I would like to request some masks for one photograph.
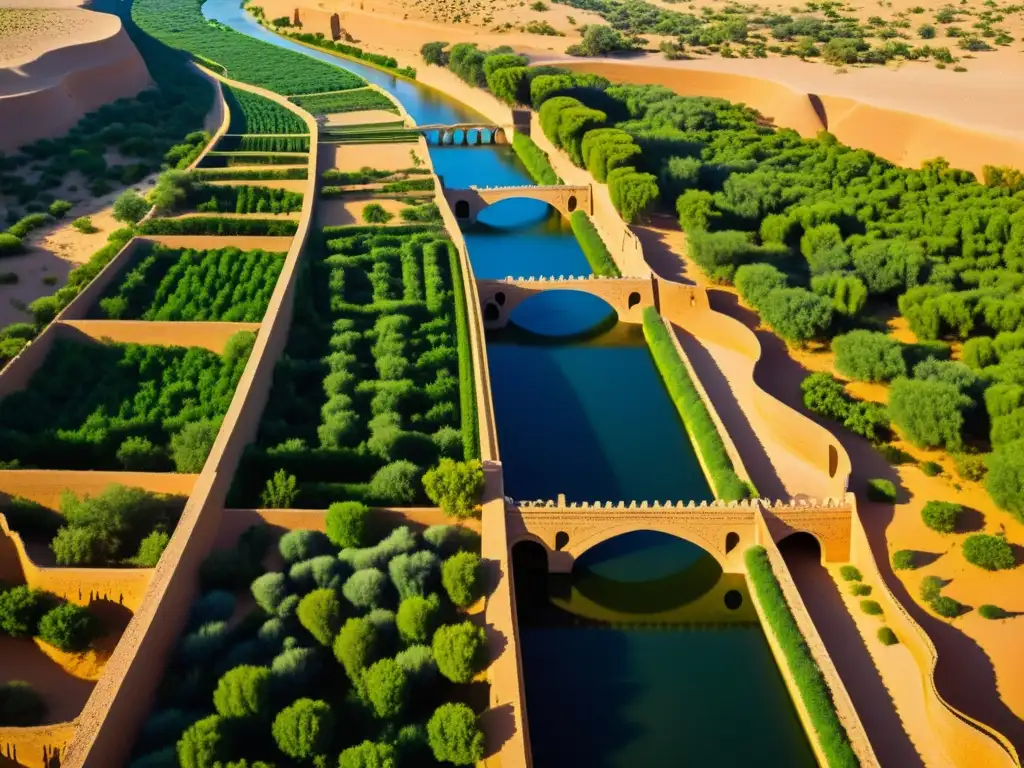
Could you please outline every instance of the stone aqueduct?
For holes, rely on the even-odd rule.
[[[438,144],[464,146],[504,145],[509,143],[508,135],[512,129],[508,127],[486,122],[482,123],[435,124],[417,125],[413,129],[430,141],[432,136],[436,131]]]
[[[787,503],[758,499],[739,502],[685,502],[623,503],[567,504],[563,495],[557,501],[527,502],[506,501],[508,540],[510,548],[523,541],[533,541],[543,546],[547,554],[549,573],[570,573],[576,558],[600,543],[623,534],[642,530],[663,532],[695,543],[714,556],[725,572],[746,573],[742,555],[747,548],[760,543],[757,521],[758,509],[763,514],[774,542],[796,533],[809,533],[819,542],[824,562],[845,562],[850,560],[852,499],[794,500]]]
[[[657,305],[657,283],[651,278],[606,278],[597,276],[569,277],[560,276],[548,278],[506,278],[502,280],[477,280],[478,292],[486,330],[506,327],[510,316],[517,306],[534,296],[547,291],[573,291],[587,293],[601,298],[613,308],[621,322],[642,323],[642,312],[645,307]]]
[[[496,187],[481,187],[457,188],[445,187],[442,178],[441,182],[445,199],[457,220],[473,224],[482,210],[495,203],[510,199],[532,199],[546,202],[567,217],[577,210],[583,210],[589,215],[593,213],[593,203],[590,185],[561,185],[539,186],[531,185]]]

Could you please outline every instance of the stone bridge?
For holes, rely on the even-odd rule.
[[[620,321],[638,324],[642,322],[642,310],[648,306],[657,306],[657,285],[654,278],[584,276],[526,278],[495,280],[477,280],[478,293],[480,298],[485,328],[498,329],[507,326],[511,314],[516,307],[533,296],[546,291],[578,291],[600,297],[614,309]]]
[[[506,517],[509,548],[522,541],[533,541],[543,546],[547,555],[549,573],[570,573],[576,558],[595,546],[618,535],[643,530],[662,532],[697,544],[717,560],[725,572],[745,573],[743,554],[747,548],[760,543],[756,518],[759,508],[763,514],[774,542],[803,531],[818,540],[824,562],[848,562],[850,558],[852,504],[849,499],[795,500],[787,503],[758,500],[735,502],[641,503],[567,504],[563,494],[556,501],[516,502],[506,499]]]
[[[504,145],[510,143],[508,138],[512,129],[508,127],[486,122],[480,123],[435,124],[417,125],[412,129],[430,139],[429,134],[436,131],[438,135],[438,143],[444,145],[477,146],[488,144]],[[461,141],[456,141],[456,132],[461,132]]]
[[[590,185],[525,185],[519,186],[454,188],[444,187],[443,177],[441,182],[446,200],[458,221],[475,222],[480,212],[492,204],[509,199],[533,199],[548,203],[566,217],[577,210],[583,210],[589,215],[593,213],[591,189]]]

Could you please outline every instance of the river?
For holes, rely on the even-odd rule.
[[[534,764],[537,768],[656,768],[688,764],[725,766],[782,765],[792,768],[814,765],[813,757],[760,628],[750,610],[742,577],[724,575],[709,555],[687,541],[649,532],[618,537],[581,556],[571,580],[553,586],[526,561],[520,574],[536,588],[521,588],[522,647]],[[506,494],[521,499],[552,498],[563,492],[571,501],[708,499],[712,496],[686,433],[656,369],[639,327],[614,322],[609,306],[589,295],[560,292],[531,299],[513,312],[509,329],[487,334],[488,355]],[[480,278],[585,274],[592,272],[566,221],[538,201],[510,200],[491,207],[464,233],[474,272]],[[427,87],[290,42],[262,28],[233,0],[207,0],[203,14],[238,31],[353,72],[395,95],[418,124],[479,121],[476,112]],[[431,161],[448,186],[531,184],[530,176],[509,147],[430,147]],[[736,592],[740,607],[725,608],[725,595]]]

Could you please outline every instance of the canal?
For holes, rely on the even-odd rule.
[[[582,555],[572,576],[552,583],[536,551],[514,552],[531,742],[536,768],[666,767],[687,764],[813,766],[814,759],[749,602],[742,576],[723,574],[715,559],[691,543],[658,533],[642,532],[612,539]],[[608,305],[587,295],[560,291],[528,300],[513,312],[509,328],[487,335],[489,363],[506,494],[519,499],[554,498],[559,492],[576,501],[708,499],[712,496],[686,433],[651,358],[639,327],[617,323]],[[589,274],[591,270],[566,221],[535,200],[509,200],[490,207],[464,235],[477,278]],[[243,33],[351,71],[395,95],[418,124],[479,121],[481,115],[433,90],[289,41],[262,29],[234,0],[206,0],[204,15]],[[530,176],[509,147],[430,147],[433,165],[449,187],[531,184]]]

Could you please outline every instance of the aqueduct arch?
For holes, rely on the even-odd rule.
[[[528,279],[478,280],[477,283],[485,329],[498,329],[506,326],[513,311],[525,301],[541,293],[549,291],[573,291],[585,293],[601,298],[615,311],[620,321],[641,324],[644,307],[656,306],[656,292],[653,278],[606,278],[594,276]]]
[[[582,210],[590,216],[593,212],[591,185],[550,185],[542,186],[530,185],[499,187],[484,187],[454,188],[444,187],[442,178],[443,192],[450,207],[455,213],[457,220],[474,223],[482,210],[495,203],[510,199],[532,199],[547,203],[567,217],[577,210]],[[465,212],[465,216],[460,216],[459,211]]]

